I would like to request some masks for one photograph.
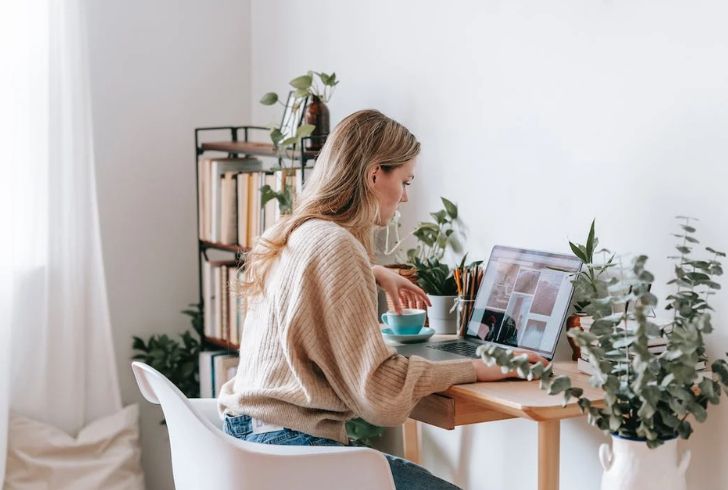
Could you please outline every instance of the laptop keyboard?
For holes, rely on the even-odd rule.
[[[468,342],[450,342],[452,343],[436,344],[428,344],[427,347],[438,350],[473,358],[478,358],[476,351],[478,345]]]

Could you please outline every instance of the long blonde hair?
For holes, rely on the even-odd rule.
[[[287,244],[292,232],[305,222],[314,219],[322,219],[334,222],[345,228],[359,240],[371,256],[372,252],[372,233],[379,216],[379,207],[368,177],[373,167],[380,166],[384,172],[389,172],[416,157],[420,150],[420,144],[407,128],[376,110],[362,110],[348,116],[340,122],[329,136],[318,157],[313,171],[306,183],[300,199],[289,216],[285,217],[256,242],[251,251],[246,254],[242,277],[237,289],[246,304],[248,299],[263,293],[267,274],[272,264]]]

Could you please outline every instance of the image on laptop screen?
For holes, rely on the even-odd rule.
[[[550,358],[554,353],[570,303],[573,290],[572,277],[581,268],[581,261],[574,256],[496,246],[491,253],[481,285],[478,291],[472,315],[465,335],[487,341],[532,350]]]

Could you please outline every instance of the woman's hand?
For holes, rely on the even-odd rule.
[[[372,267],[376,282],[385,292],[391,301],[395,312],[399,314],[403,308],[419,308],[423,309],[427,306],[431,306],[429,299],[424,291],[407,279],[403,277],[394,271],[382,266],[376,265]]]
[[[500,366],[494,364],[489,366],[480,359],[474,359],[473,363],[476,373],[477,381],[481,382],[494,381],[510,378],[517,378],[518,376],[515,371],[511,371],[503,373]],[[534,364],[539,363],[546,367],[549,363],[549,361],[533,352],[517,349],[513,350],[514,355],[526,354],[530,363]]]

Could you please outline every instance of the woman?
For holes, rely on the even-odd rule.
[[[246,315],[241,336],[240,364],[235,378],[223,386],[219,400],[227,433],[245,440],[273,444],[312,445],[348,445],[344,422],[357,416],[382,427],[401,425],[420,398],[444,390],[454,384],[496,380],[506,377],[497,366],[489,367],[477,359],[434,363],[418,357],[406,358],[397,354],[383,342],[377,317],[376,284],[384,289],[396,305],[428,302],[424,292],[391,270],[371,265],[373,228],[388,223],[400,203],[408,201],[406,188],[412,183],[420,143],[406,128],[377,111],[367,110],[348,115],[335,129],[324,146],[298,204],[291,215],[263,235],[247,257],[240,292],[245,299]],[[455,488],[416,465],[387,455],[397,488]]]

